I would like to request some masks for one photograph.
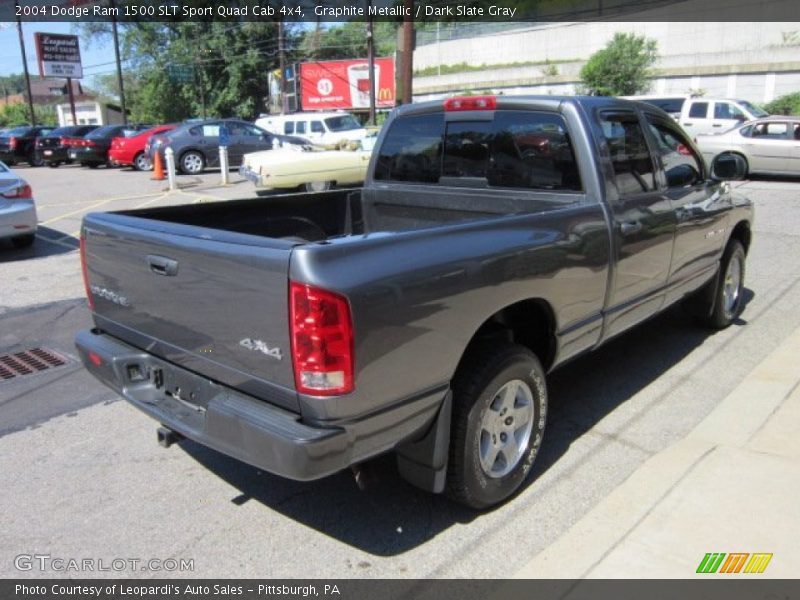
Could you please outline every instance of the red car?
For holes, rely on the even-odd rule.
[[[130,137],[117,137],[112,140],[111,146],[109,152],[109,159],[112,164],[124,166],[131,166],[136,170],[149,170],[153,167],[150,158],[145,151],[145,145],[151,136],[163,133],[173,129],[177,126],[175,124],[157,126]]]

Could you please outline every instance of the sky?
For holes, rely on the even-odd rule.
[[[81,38],[80,47],[84,76],[82,83],[88,87],[92,88],[92,76],[105,73],[113,73],[115,69],[113,46],[110,42],[102,45],[96,40],[89,44]],[[0,22],[0,76],[23,72],[23,68],[17,28],[15,22]],[[76,33],[73,29],[74,24],[66,22],[31,22],[22,24],[29,70],[32,77],[38,77],[38,66],[34,41],[34,32],[71,34]]]

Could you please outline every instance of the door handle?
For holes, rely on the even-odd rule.
[[[637,221],[631,222],[624,222],[620,224],[620,231],[623,236],[629,236],[637,233],[642,230],[642,226],[641,222]]]
[[[690,126],[694,123],[690,122],[684,122],[683,125],[686,126]]]
[[[722,127],[722,124],[712,124],[713,127],[717,128]]]
[[[166,257],[154,255],[148,255],[147,260],[150,270],[156,274],[164,276],[175,276],[178,272],[178,261]]]

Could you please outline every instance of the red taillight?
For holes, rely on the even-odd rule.
[[[101,356],[96,353],[92,351],[88,351],[88,358],[93,365],[98,366],[98,367],[103,365],[103,360]]]
[[[457,97],[449,98],[444,101],[444,110],[449,112],[454,111],[493,110],[495,110],[497,105],[496,97],[492,96],[469,96],[465,97]]]
[[[94,311],[94,304],[93,297],[90,290],[86,260],[86,253],[85,238],[83,234],[81,234],[80,241],[80,252],[81,268],[84,285],[90,310]]]
[[[353,343],[353,330],[349,304],[345,297],[312,286],[291,282],[289,291],[290,317],[290,331],[294,372],[297,390],[302,393],[319,396],[328,396],[350,393],[353,389],[354,358]]]
[[[80,140],[80,145],[84,147],[95,147],[97,143],[91,140]]]
[[[59,140],[59,145],[62,146],[67,146],[69,143],[69,139],[65,137],[60,137]]]
[[[2,192],[2,196],[9,199],[29,199],[33,197],[32,193],[32,189],[28,184],[23,184],[15,188]]]
[[[12,150],[16,149],[18,141],[16,137],[13,136],[9,138],[9,149]]]

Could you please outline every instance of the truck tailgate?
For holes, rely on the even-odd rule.
[[[96,326],[126,342],[211,379],[290,410],[298,411],[290,351],[288,315],[288,274],[292,243],[217,230],[113,214],[94,213],[86,216],[82,233],[89,290],[94,304],[94,315]]]

